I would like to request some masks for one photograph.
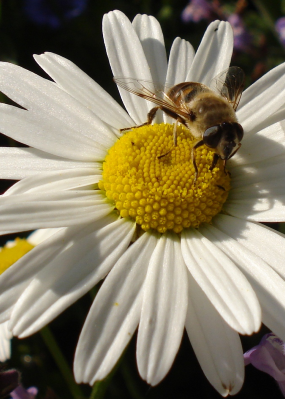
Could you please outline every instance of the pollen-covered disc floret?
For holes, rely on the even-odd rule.
[[[198,176],[195,183],[195,172],[191,156],[192,146],[198,141],[193,138],[189,130],[181,126],[177,126],[177,147],[173,146],[173,125],[167,124],[157,124],[136,128],[124,134],[109,151],[103,164],[103,180],[99,182],[99,189],[104,190],[108,199],[114,204],[121,217],[129,217],[135,220],[143,230],[155,229],[162,233],[169,230],[179,233],[185,228],[192,227],[198,228],[202,222],[210,222],[213,217],[220,212],[223,204],[227,198],[230,187],[230,177],[224,171],[223,163],[220,159],[215,167],[211,172],[211,167],[214,153],[207,146],[201,146],[195,150],[195,158],[198,170]]]

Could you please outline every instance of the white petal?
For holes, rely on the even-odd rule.
[[[101,161],[106,157],[107,150],[91,138],[85,136],[73,127],[69,127],[58,119],[49,117],[44,110],[39,114],[4,104],[0,104],[0,129],[2,133],[20,142],[56,156],[80,161]],[[59,108],[59,105],[52,108]],[[96,131],[96,127],[93,127],[94,131]]]
[[[113,208],[104,197],[98,198],[91,189],[91,191],[70,191],[54,193],[31,193],[9,196],[2,196],[0,199],[1,234],[12,232],[17,232],[31,230],[39,228],[52,228],[65,226],[78,225],[99,219],[112,212]]]
[[[5,322],[0,324],[0,362],[4,362],[11,357],[11,343],[12,333],[8,328],[9,321]]]
[[[140,41],[131,23],[122,12],[117,10],[104,15],[103,22],[103,33],[105,45],[112,71],[114,76],[142,79],[151,81],[152,79],[148,64]],[[148,111],[153,107],[152,103],[148,102],[143,99],[136,96],[123,89],[119,89],[124,104],[128,112],[137,125],[145,122]]]
[[[192,276],[189,273],[189,299],[186,323],[187,332],[192,345],[201,367],[208,380],[221,395],[225,397],[230,394],[234,395],[240,390],[244,379],[244,368],[243,351],[239,336],[234,330],[230,328],[210,302]]]
[[[12,186],[5,192],[4,196],[25,193],[38,192],[42,193],[55,192],[55,191],[60,192],[73,189],[77,189],[88,188],[88,190],[94,189],[94,185],[102,178],[102,171],[91,168],[78,168],[77,169],[49,172],[42,172],[23,179]],[[94,194],[98,192],[97,190]]]
[[[0,150],[0,179],[9,179],[18,180],[42,171],[48,171],[83,168],[98,168],[99,165],[93,162],[74,161],[62,158],[31,148],[24,148],[14,147],[10,148],[2,147]]]
[[[178,37],[174,40],[170,52],[167,72],[166,79],[166,84],[169,86],[173,86],[179,83],[186,81],[186,77],[190,69],[194,56],[194,50],[190,43]],[[164,123],[173,123],[173,118],[164,114]]]
[[[280,275],[285,279],[285,267],[284,263],[285,247],[285,236],[282,234],[263,225],[224,215],[219,215],[219,217],[214,219],[215,226],[228,235],[235,239],[239,243],[251,251],[267,263]]]
[[[166,78],[166,83],[170,86],[172,86],[182,82],[186,82],[186,77],[190,69],[195,53],[193,47],[190,43],[183,39],[177,37],[174,41],[171,48],[169,57],[168,68]]]
[[[261,321],[261,316],[260,307],[257,298],[248,281],[231,260],[207,239],[201,235],[198,231],[191,229],[182,233],[182,254],[189,271],[217,310],[229,325],[234,329],[243,334],[250,334],[259,329]]]
[[[252,85],[243,93],[237,115],[238,119],[242,125],[247,135],[256,132],[277,121],[273,118],[269,119],[280,107],[284,106],[285,101],[283,93],[285,88],[285,62],[271,70]],[[284,113],[283,118],[279,115],[280,120],[285,118],[285,110]]]
[[[273,302],[270,302],[270,306],[268,306],[268,299],[267,297],[264,301],[265,305],[262,309],[263,317],[263,323],[282,340],[285,341],[285,325],[284,321],[285,321],[284,305],[277,308],[276,309],[276,304],[273,304]],[[283,288],[283,294],[284,292],[284,286]]]
[[[285,338],[285,282],[275,271],[262,258],[264,251],[259,251],[262,245],[256,247],[253,232],[249,235],[246,234],[250,229],[247,224],[241,226],[238,235],[237,232],[239,221],[236,226],[233,217],[227,222],[221,215],[214,220],[214,226],[209,225],[202,228],[202,233],[217,246],[230,257],[233,262],[242,270],[251,284],[257,295],[262,308],[262,320],[269,328],[284,340]],[[280,258],[279,255],[275,258],[273,253],[277,246],[273,246],[273,252],[269,251],[273,261],[276,264]],[[262,246],[268,248],[274,242],[269,234],[268,244]],[[265,244],[268,228],[264,227],[263,231]],[[256,234],[256,242],[261,237]],[[278,234],[274,234],[279,243]],[[283,263],[279,268],[281,271]],[[282,274],[284,277],[284,267]],[[245,238],[242,237],[245,233]],[[229,226],[228,222],[232,224]]]
[[[224,211],[236,217],[256,221],[268,221],[276,222],[284,220],[285,216],[285,209],[284,205],[285,197],[283,188],[285,181],[284,177],[285,165],[285,158],[283,154],[269,159],[244,166],[241,165],[231,170],[232,176],[232,189],[226,202],[223,207]]]
[[[18,205],[22,202],[28,203],[30,202],[45,201],[62,201],[71,202],[76,200],[82,204],[88,204],[88,200],[94,200],[95,204],[99,204],[103,201],[104,203],[105,197],[101,191],[87,190],[81,190],[59,191],[56,192],[47,190],[43,192],[35,190],[32,190],[27,193],[22,193],[18,194],[6,195],[7,192],[3,195],[0,196],[0,206]]]
[[[39,229],[30,234],[27,239],[29,243],[30,243],[34,246],[35,246],[41,243],[45,240],[52,236],[54,234],[58,232],[61,228],[52,228],[48,229]]]
[[[99,85],[72,62],[58,55],[47,52],[40,55],[34,55],[34,57],[37,62],[52,78],[58,85],[61,88],[71,95],[85,107],[90,110],[104,122],[118,129],[133,125],[134,123],[122,107]]]
[[[139,327],[137,343],[137,362],[140,375],[151,385],[156,385],[162,380],[170,369],[179,348],[183,333],[187,308],[187,270],[181,254],[180,245],[180,240],[176,234],[167,233],[162,236],[151,258],[145,284],[143,299],[141,319]]]
[[[15,108],[2,105],[0,110],[4,117],[9,118],[9,112],[5,113],[5,110],[13,110],[13,114],[20,120],[24,116],[32,121],[38,120],[43,121],[38,126],[38,130],[46,128],[42,126],[45,122],[46,127],[61,128],[55,132],[50,132],[48,136],[55,136],[61,145],[66,144],[70,141],[75,140],[83,145],[99,146],[103,148],[109,148],[115,141],[116,137],[110,128],[89,110],[55,84],[13,64],[5,63],[0,63],[0,90],[17,103],[26,109],[30,110],[32,117],[25,110],[17,109],[17,114]],[[49,137],[34,134],[34,140],[47,146],[50,141]],[[29,137],[26,138],[22,133],[15,139],[32,146],[33,144],[29,142]],[[3,126],[5,130],[9,128],[3,121]],[[45,152],[48,149],[37,147]],[[67,135],[65,142],[62,138]],[[69,135],[66,133],[70,130]],[[2,133],[9,134],[4,131]]]
[[[234,157],[228,161],[227,165],[230,169],[232,173],[236,168],[236,175],[240,176],[243,169],[245,165],[252,166],[252,164],[259,162],[264,165],[266,165],[265,161],[274,158],[285,154],[285,121],[281,121],[265,128],[253,135],[246,135],[242,141],[242,145],[240,149]],[[255,167],[259,168],[259,164]],[[247,180],[248,176],[245,177]]]
[[[6,307],[6,309],[2,312],[0,314],[0,323],[3,323],[9,320],[13,307]],[[5,308],[5,305],[4,306]]]
[[[26,289],[16,304],[12,313],[9,326],[15,336],[23,337],[31,335],[40,329],[52,320],[64,310],[87,292],[101,280],[109,271],[124,252],[128,246],[134,233],[135,223],[122,219],[120,219],[97,230],[92,232],[93,223],[85,228],[86,236],[83,231],[79,232],[80,238],[75,236],[72,245],[67,248],[56,257],[40,272],[35,277]]]
[[[268,126],[275,125],[276,123],[284,121],[285,117],[285,104],[282,105],[282,108],[276,111],[278,104],[273,104],[272,109],[266,104],[264,108],[264,113],[262,114],[257,112],[259,109],[258,105],[252,105],[252,113],[246,120],[244,124],[241,122],[244,128],[245,137],[251,137],[253,133],[255,135],[259,131],[267,128]],[[275,92],[272,96],[276,96]],[[239,114],[237,114],[238,120],[239,118]],[[238,113],[239,109],[237,112]]]
[[[142,45],[149,67],[153,81],[163,84],[165,83],[167,64],[166,52],[164,43],[164,39],[160,24],[153,16],[143,15],[137,14],[132,23],[135,30]]]
[[[63,228],[39,244],[33,249],[22,257],[4,272],[0,276],[0,294],[1,298],[0,307],[0,321],[4,321],[10,318],[11,312],[15,303],[17,302],[20,296],[35,276],[61,253],[73,243],[75,236],[78,240],[85,234],[87,229],[92,232],[115,221],[117,216],[110,215],[99,220],[92,222],[86,229],[86,224],[70,228]]]
[[[268,192],[270,195],[270,188],[265,190],[261,189],[264,195],[257,198],[248,198],[241,200],[230,199],[227,203],[223,208],[224,211],[233,216],[238,218],[247,219],[251,221],[264,222],[277,222],[285,220],[285,209],[284,205],[285,199],[285,195],[278,196],[278,198],[269,199],[266,195]],[[256,187],[257,186],[253,186],[251,192],[251,194]],[[275,183],[278,185],[278,182],[272,182]],[[277,189],[281,188],[277,186]],[[265,195],[265,198],[262,197]]]
[[[262,160],[262,161],[235,168],[232,172],[232,184],[234,188],[245,186],[255,183],[261,182],[265,182],[265,184],[273,179],[278,179],[284,177],[285,163],[284,153],[280,155],[266,160],[266,161]]]
[[[125,347],[131,338],[138,324],[141,310],[142,296],[142,290],[147,270],[149,260],[157,243],[157,238],[153,235],[146,233],[133,244],[129,248],[125,253],[118,261],[102,285],[91,308],[81,333],[76,351],[74,368],[75,376],[77,382],[85,382],[93,385],[95,381],[103,379],[111,370],[117,361]]]
[[[231,189],[231,192],[227,202],[235,202],[243,199],[246,204],[252,204],[251,212],[253,212],[256,202],[258,206],[258,203],[269,197],[272,197],[272,199],[268,201],[268,209],[272,209],[275,208],[275,199],[280,201],[284,198],[283,189],[285,181],[285,178],[281,178],[277,179],[274,179],[263,182],[254,183],[240,187]],[[246,219],[246,214],[244,214],[243,218]],[[280,208],[284,208],[284,202],[282,207],[282,204]]]
[[[254,199],[257,204],[260,199],[271,197],[273,198],[269,201],[269,209],[273,207],[274,200],[273,199],[280,200],[284,197],[283,192],[284,181],[285,181],[284,177],[280,178],[279,177],[275,178],[272,174],[272,178],[264,181],[259,181],[244,185],[245,186],[235,187],[235,181],[233,181],[233,187],[231,191],[229,196],[228,201],[233,201],[244,199],[246,202],[250,199]],[[278,168],[277,166],[276,170],[277,172]],[[281,175],[280,173],[275,175]]]
[[[163,87],[165,83],[166,74],[167,68],[167,62],[166,53],[163,34],[159,23],[153,16],[143,15],[137,14],[132,23],[135,30],[142,45],[149,68],[153,81],[159,83]],[[159,123],[163,122],[163,113],[159,109],[153,120],[153,123]]]
[[[186,81],[202,82],[206,85],[209,85],[212,79],[219,73],[229,67],[232,55],[233,47],[233,34],[231,26],[228,22],[214,21],[209,26],[206,31],[196,54],[190,70],[186,78]]]

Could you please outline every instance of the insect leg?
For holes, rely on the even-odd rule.
[[[237,152],[241,146],[241,143],[239,143],[237,149],[232,153],[228,159],[232,158]]]
[[[241,143],[239,143],[237,149],[232,153],[228,159],[224,160],[224,172],[227,176],[228,174],[231,175],[229,171],[226,170],[226,161],[233,157],[237,152],[241,146]]]
[[[226,191],[226,190],[223,186],[219,185],[216,185],[216,187],[217,187],[221,190]]]
[[[194,183],[194,185],[197,179],[198,174],[198,170],[195,159],[195,149],[196,149],[204,144],[204,141],[202,140],[198,141],[192,148],[191,155],[191,159],[195,170],[195,174]]]
[[[211,172],[215,167],[219,158],[219,155],[216,153],[214,153],[212,164],[210,168]]]
[[[173,111],[172,111],[165,107],[161,106],[160,109],[168,115],[188,128],[188,127],[185,120],[176,113]]]
[[[172,150],[174,146],[175,147],[177,146],[177,128],[178,120],[177,118],[174,125],[173,136],[174,145],[171,149],[167,152],[159,156],[158,155],[158,159],[160,159],[165,156],[169,154]]]
[[[174,147],[178,146],[177,145],[177,125],[179,121],[181,123],[188,128],[185,120],[177,114],[174,112],[162,106],[163,107],[160,107],[161,110],[171,117],[175,119],[175,121],[173,133],[173,137]],[[168,152],[158,156],[159,159],[167,155],[171,152],[173,148],[171,148]]]
[[[143,124],[131,127],[125,128],[120,129],[120,133],[121,132],[135,128],[141,127],[146,125],[150,125],[152,122],[155,116],[157,111],[162,107],[158,106],[151,109],[147,115],[147,122],[143,123]]]
[[[159,106],[157,107],[155,107],[151,109],[147,115],[147,122],[139,126],[149,125],[151,124],[155,116],[157,111],[162,107]]]

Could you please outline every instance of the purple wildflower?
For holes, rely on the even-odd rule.
[[[60,0],[56,1],[52,0],[24,0],[24,11],[27,16],[30,20],[36,24],[40,25],[44,25],[49,27],[53,29],[58,29],[64,21],[69,20],[78,16],[84,11],[87,5],[88,0]]]
[[[275,24],[275,28],[278,34],[280,42],[281,42],[284,47],[285,47],[285,17],[282,17],[278,19]]]
[[[38,392],[38,389],[35,387],[31,387],[27,389],[26,389],[21,385],[19,385],[16,389],[11,392],[10,395],[12,399],[35,399],[36,396]]]
[[[234,39],[234,49],[238,51],[246,51],[248,50],[250,46],[252,41],[252,37],[248,31],[247,31],[244,23],[240,15],[235,13],[230,15],[226,18],[231,25],[233,29]]]
[[[186,22],[198,22],[204,19],[211,21],[212,20],[215,13],[215,11],[213,5],[207,2],[209,1],[205,0],[191,0],[184,10],[183,11],[181,15],[183,21]]]
[[[19,384],[20,378],[20,374],[17,370],[13,369],[5,371],[0,371],[0,398],[5,398],[9,396],[10,392],[17,388]]]
[[[285,343],[273,333],[264,335],[259,345],[255,346],[244,354],[245,365],[252,364],[256,368],[268,374],[274,378],[277,382],[282,392],[283,396],[285,396]]]

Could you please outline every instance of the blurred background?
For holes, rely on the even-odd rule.
[[[207,26],[214,19],[228,20],[233,26],[235,37],[235,45],[232,64],[242,67],[246,74],[246,86],[248,86],[270,69],[285,61],[285,0],[212,1],[202,0],[128,0],[0,0],[0,60],[15,63],[46,78],[44,73],[33,59],[33,54],[39,54],[47,51],[59,54],[74,62],[120,102],[118,93],[112,77],[102,38],[101,25],[103,14],[118,8],[132,20],[139,12],[154,15],[162,25],[167,50],[168,52],[175,37],[179,36],[190,41],[196,50]],[[154,388],[149,387],[138,375],[135,358],[135,347],[136,337],[134,337],[122,358],[119,366],[107,382],[100,396],[107,398],[220,398],[219,394],[212,388],[204,376],[185,334],[173,367],[163,382]],[[12,344],[12,358],[4,364],[5,369],[15,368],[21,371],[23,387],[35,386],[39,389],[38,398],[68,398],[72,395],[46,344],[47,340],[45,334],[39,333],[29,338],[21,340],[14,338]],[[50,329],[71,369],[77,340],[86,315],[98,288],[95,289],[67,310],[50,324]],[[235,398],[283,398],[274,379],[250,366],[246,366],[246,375],[244,387]],[[261,338],[268,331],[265,327],[255,336],[242,338],[245,351],[258,344]],[[12,146],[17,144],[0,134],[1,146]],[[0,192],[1,194],[14,182],[8,181],[1,181]],[[87,385],[82,385],[81,390],[87,399],[91,393],[91,388]],[[283,224],[270,224],[275,229],[284,231]],[[10,102],[1,93],[0,101]],[[2,237],[0,245],[4,244],[7,239]]]

